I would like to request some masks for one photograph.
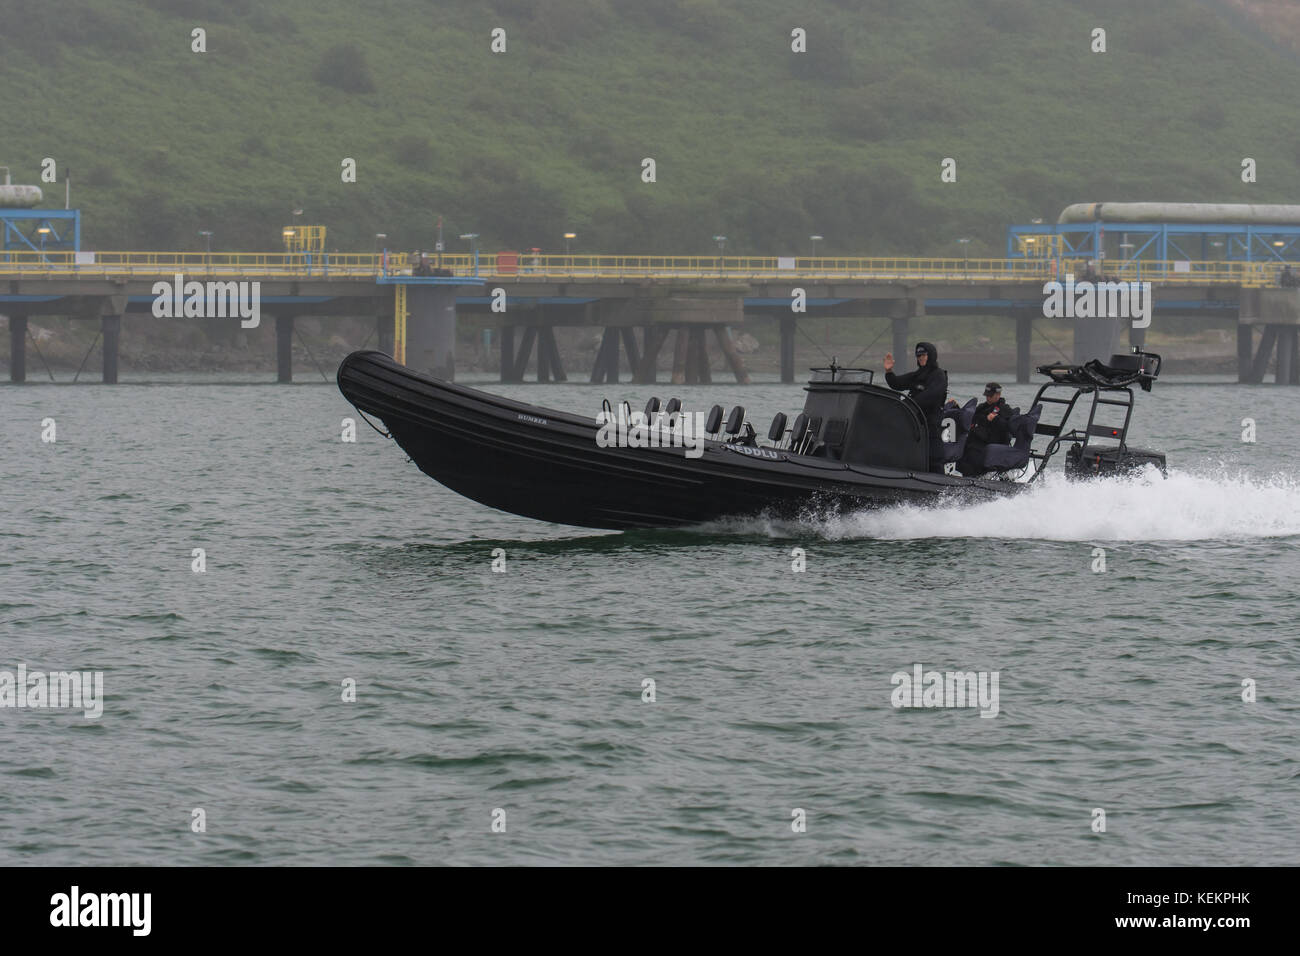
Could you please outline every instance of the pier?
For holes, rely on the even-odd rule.
[[[118,381],[118,341],[123,321],[153,312],[158,282],[257,282],[262,320],[275,322],[277,381],[291,382],[294,323],[298,317],[373,316],[380,347],[408,365],[452,378],[456,316],[478,314],[494,319],[503,382],[522,382],[531,370],[537,382],[568,381],[553,334],[560,327],[598,327],[602,334],[592,369],[580,371],[592,383],[616,382],[625,363],[638,383],[656,381],[662,356],[671,355],[671,380],[689,384],[710,379],[710,349],[720,353],[737,382],[750,378],[732,340],[732,330],[757,322],[774,322],[779,330],[781,379],[795,381],[794,347],[800,320],[873,316],[889,319],[891,350],[904,356],[911,349],[910,322],[919,316],[1006,316],[1014,321],[1018,381],[1028,381],[1034,320],[1043,318],[1044,283],[1085,271],[1089,250],[1067,247],[1057,238],[1048,255],[1015,253],[1002,258],[884,258],[476,254],[439,256],[436,271],[402,254],[97,252],[6,249],[0,252],[0,314],[8,315],[12,382],[25,381],[29,319],[56,315],[100,324],[103,383]],[[1278,384],[1300,384],[1300,289],[1287,286],[1285,259],[1100,259],[1106,281],[1151,283],[1155,315],[1197,315],[1237,322],[1239,381],[1262,382],[1272,362]],[[1122,319],[1075,319],[1075,361],[1106,355],[1127,343],[1142,344],[1144,332]],[[1018,250],[1034,250],[1038,237],[1017,231]]]

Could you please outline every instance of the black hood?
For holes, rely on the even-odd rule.
[[[927,342],[918,342],[915,347],[914,353],[916,349],[923,349],[928,355],[927,368],[938,368],[938,356],[937,349],[934,344]]]

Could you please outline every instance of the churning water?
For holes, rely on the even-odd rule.
[[[905,505],[883,511],[868,511],[805,525],[828,539],[910,539],[931,537],[1017,539],[1088,542],[1165,541],[1203,541],[1300,536],[1300,486],[1294,478],[1279,476],[1257,480],[1243,473],[1192,474],[1175,471],[1166,478],[1152,467],[1147,473],[1127,479],[1085,483],[1068,481],[1060,472],[1049,472],[1024,495],[971,505],[951,503],[932,507]],[[760,527],[760,523],[738,522],[733,527]],[[795,534],[797,525],[783,527],[783,533]],[[761,522],[762,527],[775,531],[780,526]]]

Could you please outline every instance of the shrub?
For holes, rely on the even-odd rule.
[[[337,44],[325,52],[319,64],[313,73],[313,78],[318,82],[351,93],[370,93],[376,91],[376,87],[363,51],[354,43]]]
[[[432,165],[434,157],[433,147],[427,137],[412,134],[401,137],[395,145],[395,157],[398,163],[411,169],[427,169]]]
[[[115,172],[111,167],[102,164],[92,167],[85,176],[83,181],[85,185],[93,187],[110,187],[117,184],[117,178]]]

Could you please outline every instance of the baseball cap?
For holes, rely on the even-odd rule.
[[[989,382],[984,389],[984,394],[987,395],[998,392],[1001,392],[1002,389],[999,383],[993,382]]]

